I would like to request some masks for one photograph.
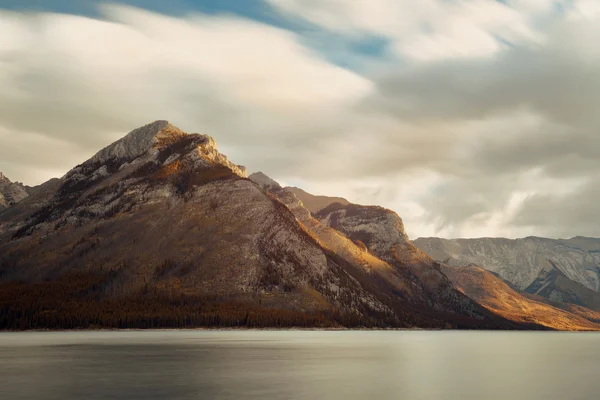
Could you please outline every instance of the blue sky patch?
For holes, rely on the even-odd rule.
[[[98,6],[102,4],[119,4],[128,5],[167,15],[178,17],[191,13],[198,12],[210,15],[230,15],[246,18],[290,31],[298,34],[302,43],[320,54],[326,60],[342,67],[357,70],[368,60],[383,58],[386,53],[388,41],[384,38],[372,36],[353,38],[330,32],[307,22],[282,15],[262,0],[128,0],[117,1],[85,0],[26,0],[0,0],[0,9],[6,9],[16,11],[38,11],[72,14],[99,18],[103,17]]]

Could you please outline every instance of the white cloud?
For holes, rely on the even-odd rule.
[[[319,1],[307,0],[267,0],[270,4],[281,11],[298,18],[305,19],[326,29],[337,31],[350,35],[376,35],[388,38],[392,41],[392,47],[398,54],[420,61],[429,61],[450,58],[459,58],[486,57],[494,54],[508,43],[519,43],[524,42],[539,43],[543,41],[543,35],[535,29],[531,15],[504,4],[494,0],[447,1],[439,0],[402,1],[392,0],[357,1],[325,0]],[[527,9],[533,9],[529,3]],[[539,11],[542,7],[534,7]]]
[[[591,20],[597,20],[600,16],[600,4],[595,0],[578,0],[574,2],[574,6],[570,13],[571,18],[581,18]]]
[[[219,138],[223,145],[266,144],[259,137],[274,138],[282,132],[306,129],[307,116],[315,119],[314,126],[321,128],[372,89],[372,82],[353,73],[323,61],[314,53],[299,44],[298,38],[290,32],[243,19],[228,17],[211,17],[199,14],[179,19],[128,7],[105,6],[106,21],[70,15],[15,13],[0,11],[0,17],[7,23],[0,25],[1,50],[0,55],[0,122],[17,137],[31,132],[54,139],[78,143],[81,148],[79,157],[83,159],[101,146],[115,139],[114,132],[122,132],[158,118],[170,119],[190,130],[201,129]],[[40,181],[22,171],[5,171],[8,176],[15,175],[27,180]],[[240,154],[241,162],[253,160]]]
[[[300,34],[241,18],[196,14],[175,18],[128,7],[106,6],[104,19],[45,13],[0,13],[0,168],[11,178],[37,184],[52,174],[59,175],[133,128],[156,119],[168,119],[186,131],[208,133],[216,138],[222,151],[234,161],[319,194],[342,196],[359,203],[383,205],[400,213],[410,235],[476,236],[563,235],[593,232],[596,175],[600,145],[596,129],[600,120],[593,107],[600,92],[600,52],[596,44],[599,31],[592,5],[576,2],[573,7],[538,24],[535,12],[548,16],[554,8],[536,0],[511,1],[512,8],[497,2],[479,1],[368,2],[325,1],[271,0],[291,15],[304,15],[309,21],[348,36],[380,35],[390,38],[398,53],[419,62],[390,62],[376,73],[366,70],[364,77],[334,65],[306,46]],[[537,210],[561,216],[551,228]],[[498,37],[515,45],[503,44]]]

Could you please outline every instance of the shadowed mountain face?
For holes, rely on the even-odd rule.
[[[32,214],[39,209],[48,204],[57,191],[61,184],[61,180],[55,178],[39,186],[28,188],[29,195],[18,202],[3,210],[0,210],[0,233],[20,224],[28,218]]]
[[[548,265],[541,270],[538,276],[525,290],[525,292],[543,297],[556,302],[569,303],[585,307],[592,310],[600,311],[600,293],[592,290],[566,277],[564,273],[560,271],[553,262],[549,262]]]
[[[567,278],[597,292],[600,286],[600,239],[578,237],[566,240],[562,239],[549,239],[534,237],[513,240],[500,238],[460,239],[420,238],[414,241],[415,245],[436,260],[452,265],[466,265],[473,264],[481,266],[492,272],[496,273],[522,290],[524,290],[533,283],[544,269],[549,267],[550,263]]]
[[[310,212],[294,202],[295,197],[278,196],[247,179],[245,169],[232,163],[219,152],[211,136],[185,133],[165,121],[157,121],[134,131],[32,195],[30,203],[21,202],[0,219],[0,317],[0,326],[15,329],[38,328],[192,326],[352,326],[511,328],[524,327],[494,315],[467,298],[454,294],[463,309],[436,300],[422,289],[411,289],[415,284],[395,267],[367,251],[367,244],[359,245],[310,216]],[[406,237],[397,220],[393,224],[397,237]]]

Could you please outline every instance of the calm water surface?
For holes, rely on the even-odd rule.
[[[73,399],[420,399],[500,399],[504,400],[569,399],[600,399],[600,335],[591,333],[420,332],[400,332],[224,331],[129,331],[120,332],[0,333],[0,399],[68,400]]]

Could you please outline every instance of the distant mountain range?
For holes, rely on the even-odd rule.
[[[499,276],[518,290],[554,301],[574,304],[600,311],[600,293],[598,293],[600,279],[600,239],[580,237],[569,239],[551,239],[534,237],[513,240],[500,238],[462,239],[420,238],[413,241],[415,245],[433,258],[443,263],[456,266],[465,265],[476,265],[482,267]]]
[[[576,267],[563,268],[560,260],[551,259],[539,269],[528,263],[528,271],[496,269],[483,265],[495,273],[446,257],[443,247],[438,254],[420,238],[413,244],[405,233],[403,222],[395,212],[381,207],[357,205],[340,198],[316,196],[296,188],[284,188],[262,172],[247,176],[246,169],[233,163],[218,151],[214,139],[206,135],[185,133],[166,121],[158,121],[132,131],[62,177],[31,189],[2,178],[1,194],[5,205],[0,213],[0,329],[131,328],[216,326],[221,327],[337,327],[597,330],[600,319],[596,299],[597,277]],[[573,283],[584,288],[587,292],[573,289]],[[590,241],[586,254],[593,254]]]

